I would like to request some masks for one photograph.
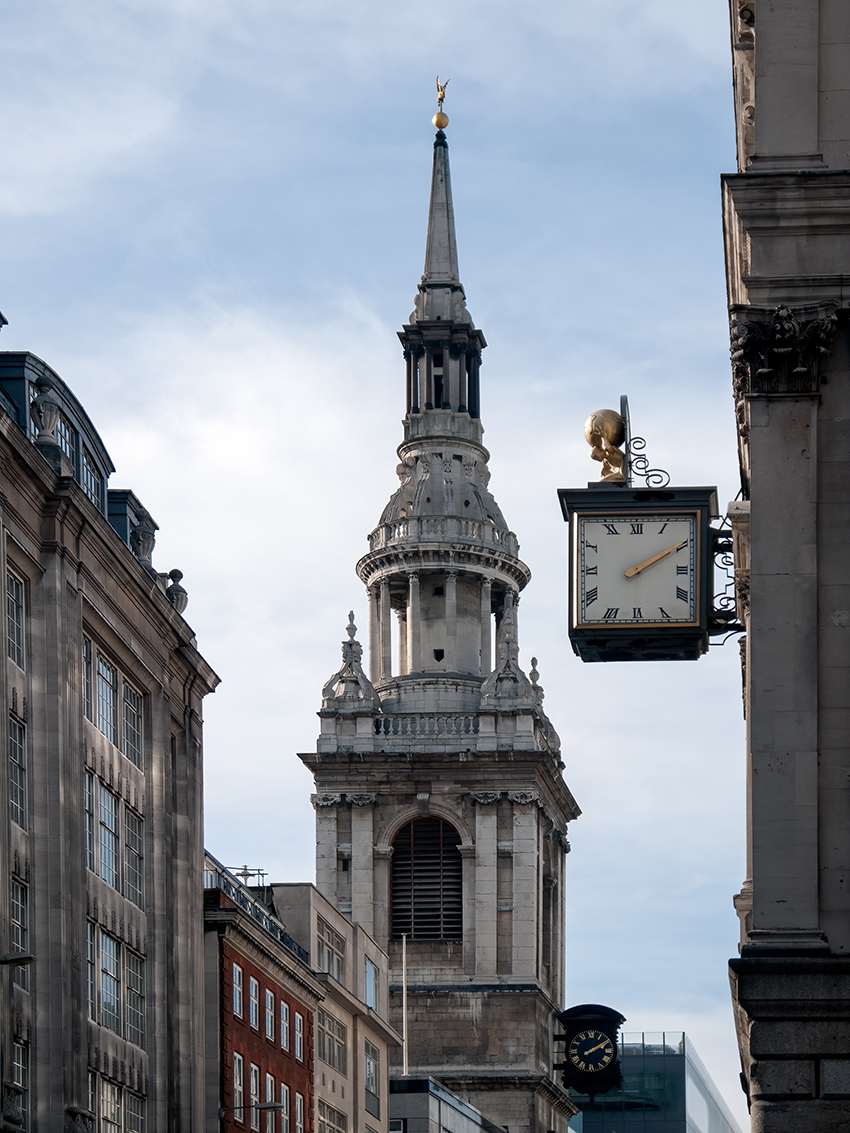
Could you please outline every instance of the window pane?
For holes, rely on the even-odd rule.
[[[110,1132],[121,1133],[121,1092],[119,1086],[101,1079],[101,1128],[104,1133]]]
[[[93,721],[92,676],[92,642],[87,638],[83,638],[83,700],[84,714],[86,718]]]
[[[294,1054],[297,1059],[302,1060],[304,1056],[303,1049],[303,1018],[301,1014],[297,1012],[295,1014],[295,1047]]]
[[[95,995],[96,971],[95,927],[91,922],[87,922],[87,988],[88,1010],[89,1017],[96,1018]]]
[[[125,846],[124,857],[125,865],[124,888],[125,896],[139,906],[143,906],[143,821],[131,811],[125,808]]]
[[[99,863],[99,875],[113,887],[118,888],[119,880],[119,856],[118,798],[100,784],[99,791],[99,843],[98,847]]]
[[[101,944],[100,953],[101,957],[100,988],[100,1023],[119,1034],[121,1033],[120,1016],[120,944],[102,931],[100,937]]]
[[[252,1130],[260,1130],[260,1113],[258,1107],[260,1103],[260,1068],[255,1064],[251,1063],[250,1068],[250,1126]]]
[[[99,510],[103,511],[103,489],[102,478],[95,462],[88,450],[83,447],[82,462],[82,486],[85,493],[91,501]]]
[[[10,789],[10,817],[15,823],[26,830],[27,824],[26,744],[26,731],[23,725],[11,717],[9,723],[9,767]]]
[[[341,983],[344,983],[345,962],[345,939],[320,917],[317,920],[317,970],[328,972]]]
[[[255,1028],[259,1029],[259,982],[253,977],[249,977],[249,997],[250,1025]]]
[[[12,1109],[17,1102],[17,1113],[8,1114],[4,1111],[4,1117],[8,1116],[13,1119],[17,1119],[22,1130],[29,1130],[29,1048],[21,1042],[14,1042],[12,1046],[12,1082],[17,1089],[10,1100]]]
[[[376,965],[367,958],[365,961],[365,1001],[367,1006],[377,1010],[377,989],[378,971]]]
[[[280,1037],[281,1047],[288,1051],[290,1046],[289,1029],[289,1005],[282,1001],[280,1002]]]
[[[244,1120],[244,1112],[243,1108],[244,1094],[244,1065],[242,1056],[238,1053],[234,1053],[234,1114],[235,1120],[240,1122]]]
[[[113,743],[117,743],[117,694],[118,680],[115,668],[98,653],[97,658],[97,725],[100,731]]]
[[[295,1098],[295,1133],[303,1133],[304,1129],[304,1098],[300,1093],[296,1093]]]
[[[242,983],[242,968],[234,962],[233,967],[233,1011],[234,1015],[241,1018],[243,1012]]]
[[[316,1053],[319,1058],[343,1074],[347,1074],[347,1056],[346,1052],[347,1036],[347,1028],[338,1019],[319,1008],[316,1014]]]
[[[145,1022],[144,1018],[145,1008],[145,963],[143,959],[128,951],[126,955],[126,1011],[127,1039],[139,1046],[144,1046],[145,1030]]]
[[[265,1033],[267,1038],[274,1039],[275,1019],[275,1012],[274,1008],[275,1000],[274,993],[266,989],[265,996]]]
[[[127,1120],[126,1125],[127,1133],[145,1133],[145,1100],[129,1093],[126,1097],[126,1116]]]
[[[24,591],[22,582],[9,572],[7,578],[7,646],[9,658],[22,669],[24,668]]]
[[[276,1102],[275,1081],[272,1075],[267,1073],[266,1078],[265,1102]],[[266,1133],[276,1133],[276,1111],[270,1111],[266,1113]]]
[[[289,1085],[281,1084],[280,1091],[280,1100],[283,1107],[281,1114],[281,1133],[289,1133],[290,1129],[289,1118],[289,1102],[290,1094]]]
[[[54,433],[56,442],[72,464],[76,477],[76,432],[64,414],[60,410]]]
[[[143,766],[142,733],[142,697],[128,684],[124,681],[123,690],[123,729],[124,753],[140,770]]]
[[[27,886],[17,881],[13,880],[11,884],[11,934],[12,952],[27,953],[29,948],[28,927],[28,891]],[[29,988],[28,969],[26,965],[17,965],[12,970],[12,978],[14,983],[25,989]]]

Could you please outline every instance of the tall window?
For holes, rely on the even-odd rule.
[[[265,1080],[265,1101],[273,1103],[276,1101],[275,1080],[271,1074],[266,1073]],[[275,1133],[276,1117],[275,1111],[272,1110],[266,1113],[266,1133]]]
[[[259,982],[253,977],[249,977],[249,1016],[251,1028],[259,1029]]]
[[[24,590],[23,583],[13,574],[7,572],[7,649],[9,658],[22,669],[24,668]]]
[[[267,989],[265,992],[265,1032],[266,1038],[273,1040],[275,1036],[275,1000],[274,993]]]
[[[84,636],[83,643],[83,704],[85,718],[94,721],[93,700],[93,649],[91,640]]]
[[[233,1087],[234,1117],[237,1122],[242,1122],[244,1119],[244,1112],[243,1108],[244,1100],[244,1063],[242,1055],[234,1052]]]
[[[76,432],[64,414],[60,411],[58,416],[54,434],[56,442],[73,466],[76,476],[76,450],[77,436]]]
[[[29,945],[28,902],[28,890],[27,886],[13,879],[11,883],[11,935],[12,951],[27,954]],[[12,968],[12,976],[13,982],[22,988],[28,989],[29,985],[28,968],[22,964]]]
[[[380,1120],[380,1059],[379,1050],[366,1039],[365,1044],[365,1107],[368,1113]]]
[[[99,510],[103,511],[103,481],[95,461],[87,449],[83,446],[82,459],[82,486],[85,493],[91,501]]]
[[[141,908],[143,904],[143,821],[127,807],[125,807],[124,816],[125,841],[124,850],[124,895]]]
[[[296,1093],[295,1098],[295,1133],[304,1133],[304,1097],[300,1093]]]
[[[9,723],[9,744],[10,815],[13,822],[25,829],[27,825],[26,743],[26,727],[10,716]]]
[[[459,850],[460,835],[450,824],[438,818],[416,818],[402,827],[394,838],[391,865],[392,893],[392,936],[399,940],[405,933],[413,940],[458,940],[462,938],[462,861]]]
[[[259,1110],[260,1100],[260,1067],[252,1062],[250,1065],[250,1129],[259,1131],[260,1127],[260,1114]]]
[[[100,937],[100,1023],[121,1035],[121,976],[120,943],[101,930]]]
[[[145,1133],[145,1100],[135,1095],[126,1093],[126,1129],[127,1133]]]
[[[317,920],[317,938],[316,961],[317,970],[326,971],[341,983],[345,983],[345,939],[320,917]]]
[[[347,1133],[347,1118],[345,1114],[324,1102],[320,1100],[317,1105],[318,1121],[318,1133]]]
[[[333,1016],[321,1009],[317,1009],[316,1018],[316,1053],[319,1058],[343,1074],[347,1074],[347,1060],[346,1053],[347,1027]]]
[[[142,734],[142,697],[124,680],[123,685],[123,730],[124,752],[135,765],[141,769],[143,765]]]
[[[377,1010],[378,1004],[378,970],[376,965],[372,961],[367,958],[365,962],[364,995],[364,999],[367,1006]]]
[[[139,1046],[144,1046],[145,1028],[145,961],[134,953],[126,951],[126,1039]]]
[[[241,1019],[243,1011],[243,972],[240,965],[233,963],[233,1014]]]
[[[290,1045],[290,1036],[289,1032],[290,1028],[290,1010],[288,1004],[281,1000],[280,1005],[280,1041],[282,1049],[289,1051]]]
[[[294,1052],[296,1059],[303,1060],[304,1056],[304,1021],[303,1016],[299,1013],[295,1011],[295,1047]]]
[[[98,840],[99,874],[109,885],[119,888],[119,847],[118,798],[103,785],[99,783],[98,798],[99,809]]]
[[[12,1083],[17,1087],[18,1101],[20,1112],[20,1129],[25,1130],[30,1129],[29,1118],[29,1048],[23,1043],[15,1041],[12,1046]]]
[[[96,969],[96,962],[95,925],[87,921],[87,996],[89,1017],[95,1020],[97,1011],[96,1002],[96,988],[97,984]]]
[[[290,1091],[288,1085],[281,1083],[280,1090],[280,1102],[282,1106],[281,1115],[281,1133],[290,1133]]]
[[[101,1083],[101,1130],[105,1133],[121,1133],[122,1126],[121,1117],[121,1091],[119,1086],[102,1078]]]
[[[117,669],[98,652],[96,669],[97,681],[97,728],[113,743],[117,743],[117,698],[118,678]]]

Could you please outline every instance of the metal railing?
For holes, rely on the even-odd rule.
[[[307,965],[310,961],[309,952],[291,938],[282,924],[271,915],[261,901],[244,886],[218,862],[207,853],[205,857],[204,882],[204,889],[217,889],[221,891],[243,909],[267,932]]]

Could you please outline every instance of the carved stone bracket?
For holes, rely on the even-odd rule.
[[[509,801],[519,805],[528,805],[534,803],[541,807],[544,805],[540,799],[538,793],[532,790],[518,791],[509,791],[507,794]]]
[[[495,803],[501,798],[501,791],[473,791],[468,794],[473,803],[481,805],[489,805]]]
[[[376,793],[357,793],[353,794],[347,794],[346,798],[348,803],[353,806],[359,807],[363,807],[375,804],[378,797]]]
[[[792,309],[782,304],[772,310],[742,306],[732,307],[730,315],[731,356],[736,397],[817,392],[820,378],[820,365],[828,353],[837,324],[836,303]]]
[[[2,1087],[2,1117],[4,1121],[4,1128],[7,1121],[23,1128],[24,1115],[22,1106],[23,1094],[23,1087],[4,1080]]]
[[[67,1106],[65,1112],[64,1133],[93,1133],[95,1126],[95,1114],[78,1106]]]
[[[339,805],[342,801],[342,794],[336,793],[329,793],[320,795],[315,794],[311,795],[311,801],[315,808],[324,807],[329,807]]]

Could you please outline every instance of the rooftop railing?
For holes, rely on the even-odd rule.
[[[204,889],[219,889],[246,912],[268,933],[303,962],[309,964],[309,952],[291,938],[281,923],[269,913],[265,905],[218,862],[211,855],[205,854]]]

